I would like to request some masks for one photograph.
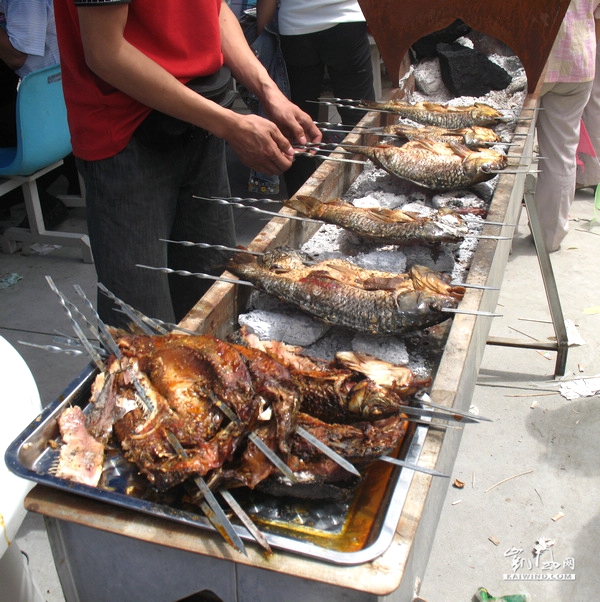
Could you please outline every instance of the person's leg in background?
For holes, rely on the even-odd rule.
[[[312,101],[317,101],[320,96],[324,80],[325,68],[318,51],[319,41],[319,36],[322,32],[292,36],[281,36],[281,48],[285,60],[290,88],[291,100],[303,110],[311,116],[317,122],[319,113],[319,105]],[[317,159],[305,157],[296,157],[292,166],[284,175],[288,196],[292,196],[305,182],[318,166]]]
[[[582,118],[591,143],[594,148],[596,157],[584,154],[580,157],[583,162],[583,166],[578,166],[577,173],[577,181],[578,187],[596,187],[600,182],[600,44],[598,44],[596,54],[596,74],[589,99],[585,107]]]
[[[321,34],[319,48],[321,57],[327,68],[331,81],[334,96],[340,98],[348,98],[358,100],[375,100],[375,94],[373,86],[373,75],[371,57],[366,23],[362,22],[354,23],[341,23]],[[356,125],[366,114],[364,110],[337,108],[344,125]]]
[[[542,89],[537,124],[537,132],[540,156],[545,158],[539,162],[541,170],[538,176],[535,194],[535,200],[548,252],[557,251],[561,242],[567,234],[569,226],[568,221],[569,210],[574,199],[576,175],[576,154],[579,138],[581,116],[590,94],[592,82],[584,83],[563,83],[545,84]]]

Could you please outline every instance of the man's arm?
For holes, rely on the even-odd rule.
[[[264,110],[267,115],[293,143],[303,144],[307,142],[317,142],[321,140],[322,134],[312,121],[311,117],[296,105],[289,101],[271,78],[262,64],[256,57],[247,43],[239,22],[224,0],[221,6],[220,20],[221,28],[221,42],[225,63],[231,68],[233,75],[251,91],[261,102]]]
[[[88,6],[78,8],[78,13],[85,56],[87,65],[98,77],[147,106],[196,125],[228,141],[243,163],[252,168],[266,173],[279,174],[289,168],[293,159],[293,153],[289,141],[273,123],[254,115],[241,115],[208,100],[189,89],[163,68],[128,42],[123,35],[128,14],[128,4],[106,6]],[[243,43],[250,53],[252,62],[261,65],[251,52],[242,35]]]
[[[26,60],[28,55],[16,49],[11,43],[7,32],[2,28],[0,28],[0,59],[5,62],[10,69],[17,70],[23,66]]]

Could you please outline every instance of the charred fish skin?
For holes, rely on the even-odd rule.
[[[310,218],[322,220],[327,223],[334,224],[347,230],[366,240],[383,244],[391,244],[402,245],[416,242],[437,243],[457,243],[470,233],[462,218],[450,211],[437,212],[432,218],[416,217],[399,210],[383,210],[376,208],[358,208],[339,199],[322,202],[315,198],[301,195],[284,202],[285,205]]]
[[[507,157],[501,153],[489,149],[478,151],[473,151],[464,146],[453,143],[436,143],[424,141],[411,141],[400,147],[389,145],[379,145],[371,147],[346,145],[344,148],[367,157],[380,168],[395,176],[433,190],[452,190],[468,188],[476,184],[487,181],[495,177],[495,171],[504,169],[507,165]]]
[[[382,102],[362,100],[361,107],[390,111],[397,114],[401,117],[409,119],[418,123],[452,129],[459,129],[472,126],[492,126],[498,124],[498,119],[502,117],[501,113],[488,105],[479,102],[469,106],[451,106],[429,102],[420,102],[413,104],[404,101],[396,100]]]
[[[388,125],[382,129],[382,133],[403,137],[409,140],[430,140],[436,142],[453,142],[463,144],[471,149],[475,149],[493,144],[497,144],[501,143],[501,139],[491,128],[480,126],[471,126],[455,130],[436,126],[412,126],[404,124]]]
[[[305,312],[317,317],[328,323],[346,327],[359,332],[374,334],[402,334],[437,324],[449,318],[441,309],[455,307],[457,302],[453,298],[425,291],[410,291],[400,294],[385,290],[366,290],[346,285],[316,271],[297,282],[285,276],[270,272],[245,256],[241,261],[231,260],[227,268],[244,280],[248,280],[261,290],[293,305]]]

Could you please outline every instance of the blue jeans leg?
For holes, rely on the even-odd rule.
[[[145,145],[134,136],[126,148],[115,156],[99,161],[77,161],[85,183],[88,228],[98,280],[119,298],[149,316],[170,322],[179,321],[211,284],[189,277],[170,278],[165,274],[137,267],[137,264],[193,271],[210,271],[215,262],[224,263],[219,254],[172,245],[172,251],[162,239],[183,239],[195,242],[217,242],[227,245],[236,244],[231,208],[212,203],[197,201],[191,196],[230,195],[223,141],[195,129],[193,138],[184,135],[178,144],[159,149]],[[125,326],[128,321],[104,294],[98,293],[98,312],[103,321],[116,326]]]

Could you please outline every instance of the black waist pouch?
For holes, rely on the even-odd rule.
[[[191,124],[156,110],[153,110],[137,128],[134,135],[147,145],[165,147],[178,142],[182,136],[191,134],[195,127]],[[195,78],[185,85],[206,98],[227,108],[232,106],[236,96],[233,86],[233,80],[229,67],[223,66],[220,70],[208,76]]]

